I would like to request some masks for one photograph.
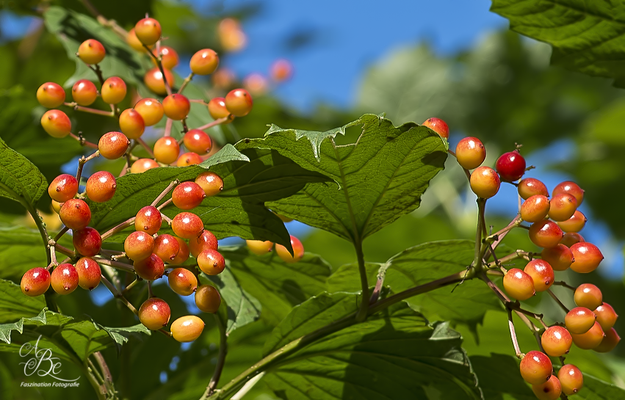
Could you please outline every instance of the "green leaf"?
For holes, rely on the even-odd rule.
[[[229,262],[232,272],[242,287],[260,301],[263,307],[262,318],[271,325],[277,325],[291,310],[295,306],[303,302],[312,296],[320,293],[325,290],[324,280],[329,276],[331,268],[325,261],[318,256],[306,253],[298,263],[285,263],[273,252],[260,256],[250,253],[246,246],[221,248],[220,251]]]
[[[47,189],[48,184],[45,178],[36,166],[23,156],[11,148],[0,138],[0,196],[9,198],[21,203],[26,207],[32,207]]]
[[[411,123],[396,127],[387,119],[373,115],[364,115],[359,119],[344,126],[324,132],[281,129],[273,124],[263,139],[247,140],[236,145],[240,149],[252,147],[273,149],[290,158],[304,168],[317,171],[334,179],[340,186],[324,183],[310,184],[301,192],[286,199],[267,203],[272,210],[312,226],[327,230],[354,243],[358,243],[404,214],[417,209],[430,180],[442,169],[447,155],[447,145],[440,137],[427,128]],[[344,135],[349,127],[359,127],[363,130],[357,139],[347,144],[339,144],[338,133]]]
[[[343,399],[347,398],[370,399],[481,399],[480,393],[467,356],[460,348],[461,336],[450,328],[448,323],[437,323],[430,327],[424,317],[401,303],[372,316],[366,322],[353,325],[319,339],[270,367],[264,380],[279,397],[291,399]],[[275,329],[265,348],[272,349],[293,337],[313,332],[326,325],[328,321],[356,312],[358,307],[358,296],[354,294],[338,293],[317,296],[299,306]]]
[[[46,302],[43,296],[30,297],[23,294],[19,285],[7,280],[0,279],[0,323],[4,323],[17,320],[23,317],[31,317],[39,314],[42,309],[46,306]]]
[[[530,0],[526,1],[506,0],[493,0],[490,10],[510,20],[510,28],[515,31],[531,38],[549,43],[553,47],[551,61],[552,65],[561,66],[571,70],[594,76],[613,78],[616,86],[625,87],[625,51],[625,37],[622,32],[625,25],[625,10],[622,3],[605,0],[595,0],[591,2],[576,0],[557,1],[553,0]]]

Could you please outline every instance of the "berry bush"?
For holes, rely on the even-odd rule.
[[[20,356],[24,345],[35,342],[81,374],[82,389],[66,398],[131,399],[220,399],[239,398],[328,399],[490,399],[625,398],[625,391],[586,372],[598,370],[597,354],[613,352],[620,342],[617,314],[623,301],[586,278],[603,265],[603,250],[580,235],[588,218],[578,209],[587,193],[577,182],[564,181],[549,190],[525,160],[523,147],[512,140],[503,151],[487,147],[477,135],[462,138],[451,146],[455,126],[438,117],[398,125],[382,115],[367,113],[328,129],[298,129],[271,124],[262,136],[242,138],[236,127],[266,110],[267,102],[257,111],[255,99],[293,74],[289,61],[277,60],[268,79],[254,74],[239,85],[220,64],[220,52],[202,46],[184,58],[167,39],[172,26],[150,15],[131,21],[114,21],[87,2],[91,15],[48,4],[42,16],[78,68],[68,82],[42,80],[30,96],[38,102],[37,119],[52,158],[58,150],[60,161],[51,174],[0,139],[0,195],[23,206],[34,226],[0,226],[0,238],[18,249],[0,283],[0,351]],[[458,173],[475,201],[470,237],[412,243],[388,259],[370,259],[366,239],[394,224],[431,199],[423,195],[442,175]],[[294,220],[327,233],[351,248],[351,263],[331,266],[324,253],[312,255],[290,229]],[[215,24],[216,49],[235,52],[245,46],[246,36],[237,20],[226,18]],[[507,189],[514,191],[515,216],[506,221],[491,217],[488,206]],[[505,330],[506,351],[497,346],[503,335],[487,336],[493,323]],[[31,399],[29,392],[6,389],[7,396]],[[173,68],[187,61],[189,74],[181,78]],[[515,2],[498,0],[502,15]],[[228,245],[221,240],[232,237],[243,239]],[[518,15],[510,20],[519,29]],[[413,228],[428,231],[427,224]],[[477,345],[467,343],[469,334]]]

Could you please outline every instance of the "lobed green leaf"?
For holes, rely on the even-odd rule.
[[[9,198],[21,203],[26,207],[33,207],[36,201],[44,194],[47,189],[48,183],[37,167],[26,158],[19,153],[12,149],[0,137],[0,196]]]

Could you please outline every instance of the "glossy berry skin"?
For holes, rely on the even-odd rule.
[[[613,350],[620,341],[620,337],[617,332],[614,328],[610,328],[605,331],[605,336],[601,342],[597,347],[593,348],[594,351],[604,353]]]
[[[201,156],[196,153],[192,152],[188,152],[183,154],[182,154],[179,158],[176,163],[176,166],[181,167],[200,164],[204,161]]]
[[[65,92],[63,88],[56,83],[52,82],[46,82],[39,87],[36,94],[37,99],[39,103],[43,106],[47,108],[55,108],[63,104],[65,100]]]
[[[212,140],[208,134],[201,130],[197,129],[190,130],[184,135],[183,140],[184,145],[189,151],[194,152],[200,155],[204,155],[211,151],[212,145]]]
[[[171,260],[171,264],[176,265],[178,265],[184,263],[189,257],[190,252],[187,244],[183,239],[176,237],[174,237],[178,243],[179,245],[179,249],[178,253],[175,258]]]
[[[574,260],[570,267],[574,271],[580,273],[588,273],[593,271],[597,268],[604,257],[599,249],[593,244],[586,242],[579,242],[572,245],[570,248],[573,254]]]
[[[558,372],[558,377],[560,381],[562,387],[562,391],[568,396],[575,394],[579,392],[583,386],[583,375],[581,371],[575,365],[567,364],[562,366]]]
[[[71,122],[69,118],[63,111],[57,110],[49,110],[41,117],[41,124],[45,131],[51,136],[57,138],[63,138],[70,134],[71,130]]]
[[[219,58],[217,54],[214,50],[210,49],[203,49],[196,52],[192,57],[190,61],[190,68],[193,73],[197,75],[208,75],[213,73],[217,68],[219,64]]]
[[[144,82],[147,87],[153,92],[160,95],[167,95],[167,90],[163,78],[163,74],[157,66],[147,72],[144,77]],[[163,68],[164,76],[171,89],[175,83],[175,78],[173,74],[169,69]]]
[[[548,220],[544,220],[533,223],[530,227],[529,232],[529,237],[532,242],[539,247],[548,248],[556,246],[562,238],[563,232],[555,222]]]
[[[144,259],[138,261],[134,261],[133,265],[135,270],[136,274],[143,279],[151,281],[158,279],[164,274],[164,264],[161,258],[155,254],[151,254],[150,256]]]
[[[612,306],[605,302],[592,311],[596,316],[596,320],[601,326],[604,331],[608,330],[614,326],[618,317],[618,316]]]
[[[563,221],[559,221],[558,224],[564,232],[578,232],[583,229],[587,220],[584,214],[580,210],[575,210],[574,214],[568,219]]]
[[[79,280],[78,284],[82,288],[87,290],[91,290],[98,286],[100,282],[101,278],[101,268],[92,258],[84,257],[79,259],[76,263],[75,268],[78,274]]]
[[[541,259],[533,259],[525,266],[524,271],[526,273],[531,277],[534,283],[534,289],[538,292],[545,291],[550,288],[553,283],[555,279],[554,275],[554,271],[549,263]]]
[[[68,263],[64,263],[57,266],[53,271],[50,278],[50,282],[52,287],[55,292],[61,295],[66,295],[71,293],[78,287],[79,281],[79,276],[74,266]]]
[[[165,97],[162,103],[164,110],[166,116],[171,119],[176,120],[181,120],[185,119],[190,111],[190,103],[187,97],[180,94],[175,93]]]
[[[180,246],[178,241],[172,235],[166,234],[162,234],[157,237],[154,241],[154,253],[158,256],[165,262],[170,262],[175,259],[177,255],[180,250]]]
[[[520,213],[521,217],[524,221],[531,222],[537,222],[543,220],[547,215],[549,211],[550,207],[550,202],[548,198],[544,196],[540,195],[534,195],[525,200],[521,206]]]
[[[293,251],[294,255],[291,255],[285,246],[276,243],[275,248],[277,254],[284,262],[289,263],[293,263],[297,262],[303,258],[304,252],[304,248],[301,242],[296,236],[290,235],[290,241]]]
[[[89,177],[86,184],[86,192],[89,199],[95,202],[101,203],[111,200],[116,191],[116,181],[114,176],[109,171],[98,171]]]
[[[188,212],[181,212],[174,217],[171,225],[174,232],[178,237],[185,239],[193,239],[199,237],[204,229],[203,223],[201,219],[196,215],[192,213]]]
[[[422,125],[427,127],[434,131],[440,136],[448,140],[449,134],[449,128],[446,122],[441,119],[432,117],[424,121]]]
[[[80,59],[87,64],[93,65],[99,63],[105,58],[106,52],[104,46],[98,41],[94,39],[88,39],[79,46],[77,54]]]
[[[561,193],[553,196],[550,201],[549,218],[555,221],[565,221],[572,217],[576,210],[577,206],[577,202],[576,198],[572,195],[567,193]]]
[[[20,286],[22,291],[25,295],[32,296],[36,296],[40,295],[44,293],[48,290],[51,281],[50,274],[45,268],[37,267],[26,271],[22,277]]]
[[[215,120],[228,117],[231,115],[226,107],[225,103],[225,99],[222,97],[215,97],[210,100],[207,106],[210,116]],[[231,121],[227,122],[228,123]]]
[[[103,84],[101,90],[101,97],[103,101],[109,104],[117,104],[124,100],[125,96],[126,98],[127,88],[125,83],[120,77],[109,77]]]
[[[91,227],[84,227],[86,228],[73,232],[73,244],[77,252],[83,256],[88,257],[94,256],[100,253],[102,242],[101,236],[97,230]]]
[[[559,184],[553,189],[552,194],[554,196],[561,193],[567,193],[572,195],[576,198],[578,206],[582,205],[584,194],[584,190],[580,188],[577,184],[571,181],[566,181]]]
[[[156,207],[152,206],[145,206],[138,211],[136,215],[135,222],[135,231],[142,231],[152,235],[156,233],[160,230],[162,223],[162,216],[160,212]]]
[[[247,248],[248,246],[249,251],[257,255],[262,255],[266,254],[272,250],[274,244],[270,241],[250,240],[246,240]]]
[[[565,323],[566,327],[571,334],[581,334],[585,333],[595,324],[596,318],[595,314],[589,309],[584,307],[575,307],[568,312],[565,317]]]
[[[569,247],[569,248],[575,244],[581,242],[585,242],[583,236],[578,233],[574,232],[567,232],[566,234],[565,232],[560,242],[560,243],[565,245]]]
[[[80,230],[87,227],[91,219],[91,212],[87,203],[79,199],[72,199],[65,201],[59,212],[60,220],[69,228],[75,230]]]
[[[583,349],[588,350],[593,349],[600,345],[605,335],[603,330],[598,322],[595,322],[587,332],[580,334],[572,334],[573,341],[577,347]]]
[[[600,289],[595,285],[586,283],[580,285],[575,289],[574,296],[575,305],[587,308],[591,310],[594,310],[602,304],[603,300],[602,293]]]
[[[247,115],[251,111],[253,104],[252,98],[250,94],[244,89],[239,88],[232,90],[226,95],[225,100],[225,104],[228,111],[233,115],[237,117],[241,117]]]
[[[119,132],[112,131],[105,134],[101,137],[98,143],[98,149],[103,157],[109,159],[117,159],[124,155],[130,143],[127,137],[123,133]]]
[[[134,261],[144,260],[152,255],[154,247],[154,240],[152,236],[145,232],[141,231],[135,231],[128,235],[124,242],[124,250],[127,257]]]
[[[154,44],[160,39],[161,35],[161,28],[160,23],[156,20],[152,18],[144,18],[137,22],[134,28],[135,34],[141,43],[147,46],[150,46]]]
[[[477,167],[471,174],[470,181],[470,186],[472,190],[478,197],[486,199],[493,197],[499,191],[500,185],[500,179],[498,174],[492,168],[485,166]]]
[[[518,192],[521,197],[525,200],[534,195],[542,195],[549,198],[549,193],[546,187],[543,182],[537,179],[533,178],[524,178],[519,182],[518,187]]]
[[[216,313],[218,310],[221,303],[221,298],[220,294],[218,290],[212,286],[208,285],[201,285],[197,290],[195,296],[195,302],[197,307],[202,311],[208,313]]]
[[[133,173],[141,173],[147,171],[147,170],[159,167],[159,164],[155,161],[151,159],[149,159],[143,158],[145,159],[140,159],[134,162],[131,167],[130,172]]]
[[[168,323],[171,316],[171,310],[167,302],[159,298],[151,297],[144,302],[140,307],[138,311],[138,315],[141,323],[149,329],[152,330],[157,330],[167,326]]]
[[[532,390],[537,398],[540,400],[557,400],[561,396],[562,390],[561,385],[559,379],[555,375],[551,375],[548,381],[542,384],[536,385],[532,385]]]
[[[160,46],[161,65],[165,68],[170,70],[177,66],[179,62],[179,57],[176,51],[172,47],[166,46]],[[151,52],[157,56],[156,49]]]
[[[133,27],[128,33],[128,35],[126,39],[127,43],[135,50],[142,53],[146,53],[147,52],[145,48],[141,42],[136,35],[135,30]]]
[[[208,250],[218,250],[218,241],[214,234],[208,230],[204,229],[199,237],[189,239],[189,249],[191,253],[194,257],[198,257],[201,252]]]
[[[218,275],[224,270],[225,266],[225,260],[223,256],[217,251],[212,249],[207,249],[199,253],[197,257],[198,266],[205,274],[210,275]]]
[[[174,162],[178,159],[180,151],[180,147],[177,141],[171,137],[161,137],[155,142],[153,150],[156,161],[162,163],[166,164],[170,164]]]
[[[164,115],[164,110],[162,104],[158,100],[151,98],[143,98],[136,103],[134,107],[135,111],[139,113],[143,119],[145,126],[151,126],[157,124],[161,120]]]
[[[189,270],[185,268],[176,268],[170,272],[168,276],[168,281],[171,289],[176,293],[183,296],[187,296],[191,294],[196,291],[198,283],[196,276]]]
[[[479,167],[485,159],[486,155],[486,151],[482,142],[478,139],[474,137],[466,137],[461,139],[456,148],[456,152],[455,152],[458,163],[464,168],[470,170]]]
[[[192,315],[188,315],[176,319],[171,325],[170,329],[173,337],[179,342],[190,342],[196,340],[201,334],[204,328],[205,324],[199,317]]]
[[[68,200],[73,198],[76,194],[79,186],[78,182],[74,176],[67,174],[61,174],[54,179],[50,184],[48,188],[48,193],[51,198],[56,201],[62,203]]]
[[[273,80],[277,82],[282,82],[288,79],[292,76],[292,69],[293,69],[291,64],[288,60],[284,59],[279,59],[272,64],[270,68],[270,75]]]
[[[97,88],[94,83],[90,81],[85,79],[81,79],[74,84],[72,88],[72,95],[74,102],[81,106],[88,106],[94,103],[97,98],[98,94]]]
[[[533,278],[523,271],[517,268],[512,268],[504,275],[503,282],[504,289],[509,296],[519,301],[527,300],[535,294]]]
[[[524,175],[526,167],[526,163],[524,159],[517,150],[505,153],[500,156],[496,163],[496,169],[500,176],[502,181],[510,182],[518,180]]]
[[[223,190],[223,180],[216,174],[212,172],[204,172],[196,177],[195,182],[203,189],[206,196],[213,196],[219,193]]]
[[[172,196],[172,200],[175,206],[184,210],[189,210],[199,206],[206,196],[203,189],[199,185],[194,182],[182,182],[173,189]]]
[[[136,139],[140,138],[143,134],[145,130],[145,123],[143,118],[137,110],[133,109],[126,109],[120,114],[119,121],[120,128],[121,132],[125,134],[128,139]]]
[[[553,367],[550,359],[543,352],[532,350],[525,355],[521,361],[520,366],[520,371],[521,375],[525,381],[533,385],[538,385],[547,382],[553,372]]]
[[[552,357],[558,357],[568,353],[572,343],[572,337],[566,328],[557,325],[547,328],[541,337],[541,344],[546,354]]]

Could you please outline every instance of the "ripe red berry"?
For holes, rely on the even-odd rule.
[[[173,138],[168,136],[166,137],[162,137],[155,142],[153,150],[156,161],[161,163],[168,164],[175,162],[178,158],[180,152],[180,148],[178,142]]]
[[[543,182],[537,179],[533,178],[524,178],[519,182],[518,187],[518,193],[523,199],[527,199],[534,195],[541,195],[549,197],[549,193],[546,187]]]
[[[195,182],[203,189],[206,196],[213,196],[219,193],[223,190],[223,180],[216,174],[212,172],[204,172],[196,177]]]
[[[166,116],[171,119],[176,120],[182,120],[186,118],[190,111],[190,103],[186,96],[179,94],[176,93],[166,96],[162,103],[164,110]]]
[[[98,94],[97,88],[94,83],[90,81],[85,79],[81,79],[74,84],[72,88],[72,95],[74,102],[81,106],[88,106],[94,103],[97,98]]]
[[[209,101],[207,108],[211,117],[216,120],[219,119],[229,117],[231,114],[226,107],[225,100],[223,97],[215,97]],[[230,123],[232,119],[230,119],[225,123]]]
[[[532,242],[539,247],[548,248],[556,246],[560,241],[562,239],[563,233],[559,227],[555,222],[548,220],[542,220],[531,224],[529,231],[529,237]]]
[[[559,221],[558,224],[564,232],[579,232],[584,227],[587,220],[584,214],[580,210],[576,210],[573,215],[568,219],[563,221]]]
[[[199,206],[206,196],[203,189],[199,185],[194,182],[182,182],[173,189],[172,196],[172,200],[175,206],[184,210],[189,210]]]
[[[570,267],[574,271],[580,273],[588,273],[593,271],[597,268],[604,257],[599,249],[593,244],[586,242],[579,242],[574,244],[570,247],[574,258],[574,260]]]
[[[103,157],[109,159],[115,159],[119,158],[124,155],[130,143],[127,137],[123,133],[119,132],[112,131],[105,134],[101,137],[98,143],[98,149]]]
[[[303,258],[304,252],[304,248],[302,242],[296,237],[290,234],[290,241],[293,251],[294,255],[291,255],[285,246],[276,243],[275,248],[277,254],[284,262],[289,263],[293,263],[297,262]]]
[[[223,256],[216,250],[210,249],[206,249],[197,255],[197,262],[199,267],[205,274],[210,275],[217,275],[221,273],[225,267],[225,260]]]
[[[126,40],[129,45],[135,50],[142,53],[146,53],[147,52],[145,48],[137,36],[134,27],[128,32],[128,34]]]
[[[174,292],[178,294],[183,296],[187,296],[191,294],[196,291],[198,283],[196,276],[192,272],[185,268],[176,268],[170,272],[168,276],[168,281],[171,288]]]
[[[553,372],[553,367],[550,359],[543,352],[532,350],[525,355],[521,361],[520,366],[520,371],[521,375],[525,381],[533,385],[543,384],[548,381]]]
[[[620,341],[620,337],[617,332],[614,328],[610,328],[605,331],[605,335],[601,342],[597,347],[593,348],[594,351],[604,353],[613,350]]]
[[[63,295],[70,294],[78,287],[79,281],[79,276],[74,266],[68,263],[64,263],[57,266],[53,271],[50,278],[50,282],[53,289],[56,293]]]
[[[228,111],[232,114],[237,117],[241,117],[247,115],[251,111],[253,104],[252,98],[250,94],[244,89],[239,88],[232,90],[226,95],[225,100],[225,104]]]
[[[615,325],[618,316],[612,306],[605,302],[592,311],[596,316],[596,320],[601,326],[603,330],[607,332],[611,328]]]
[[[124,242],[124,250],[127,257],[134,261],[137,261],[145,259],[152,255],[154,247],[154,240],[152,236],[145,232],[141,231],[135,231],[128,235]]]
[[[75,267],[78,274],[79,280],[78,284],[82,288],[87,290],[91,290],[98,286],[100,282],[101,278],[101,270],[99,265],[91,258],[87,257],[83,257],[78,260]]]
[[[167,302],[159,298],[153,297],[146,300],[140,307],[138,311],[138,315],[141,323],[149,329],[152,330],[157,330],[163,328],[168,324],[171,314],[171,310]]]
[[[101,90],[101,97],[103,101],[109,104],[117,104],[121,102],[125,97],[127,93],[127,88],[125,82],[121,78],[117,77],[109,77],[103,84]]]
[[[572,334],[573,341],[578,348],[588,350],[593,349],[600,345],[605,335],[603,330],[598,322],[595,322],[588,331],[580,334]]]
[[[527,300],[535,294],[534,282],[531,276],[517,268],[512,268],[504,275],[503,282],[504,289],[509,296],[519,301]]]
[[[491,168],[486,166],[482,166],[477,168],[471,173],[470,184],[471,189],[478,197],[486,199],[493,197],[499,191],[500,185],[500,179],[497,173]]]
[[[199,317],[192,315],[187,315],[177,319],[172,323],[170,328],[173,338],[179,342],[190,342],[196,340],[201,334],[204,328],[205,324]]]
[[[257,255],[262,255],[266,254],[272,250],[274,243],[270,241],[250,240],[246,240],[249,251]]]
[[[161,65],[165,68],[170,70],[177,66],[179,62],[179,57],[176,51],[172,47],[166,46],[160,46]],[[153,49],[152,53],[157,56],[158,56],[156,49]]]
[[[137,22],[134,28],[135,34],[142,44],[149,46],[153,45],[160,39],[161,35],[161,28],[160,23],[156,20],[152,18],[144,18]]]
[[[569,396],[575,394],[579,392],[583,386],[583,375],[581,371],[575,366],[571,364],[567,364],[562,366],[558,372],[558,377],[561,383],[562,389],[565,394]]]
[[[154,241],[154,253],[159,256],[162,260],[167,262],[171,262],[175,259],[178,254],[180,250],[180,246],[178,241],[172,235],[166,234],[162,234],[157,237]]]
[[[447,123],[441,119],[432,117],[426,120],[422,125],[427,127],[431,129],[435,132],[440,136],[446,139],[449,137],[449,129]]]
[[[485,159],[486,155],[486,151],[482,142],[478,139],[474,137],[466,137],[461,139],[456,148],[456,152],[455,152],[458,163],[465,169],[473,169],[479,167]]]
[[[571,334],[582,334],[586,332],[594,325],[596,318],[595,314],[589,309],[584,307],[575,307],[568,312],[565,317],[565,323],[566,327]]]
[[[565,221],[572,217],[576,210],[577,206],[577,202],[576,198],[572,195],[567,193],[560,193],[553,196],[550,201],[549,218],[555,221]]]
[[[100,235],[98,231],[91,227],[86,227],[80,230],[75,230],[73,233],[73,244],[78,253],[85,257],[89,257],[94,256],[100,252],[102,244],[102,240]]]
[[[195,301],[196,305],[201,311],[209,313],[216,313],[221,303],[221,298],[220,294],[218,290],[212,286],[208,285],[201,285],[197,290],[195,296]]]
[[[189,152],[182,154],[179,158],[176,163],[176,166],[181,167],[189,166],[192,165],[196,165],[202,163],[203,161],[202,157],[196,153],[192,152]]]
[[[105,58],[106,52],[104,46],[98,41],[94,39],[88,39],[79,46],[77,54],[80,59],[87,64],[93,65],[99,63]]]
[[[214,234],[208,230],[204,229],[199,237],[189,239],[189,249],[191,253],[194,257],[198,257],[201,252],[208,250],[218,250],[218,241]]]
[[[146,232],[151,235],[155,234],[160,230],[162,223],[162,216],[160,212],[156,207],[152,206],[145,206],[138,211],[135,218],[135,231],[142,231]]]
[[[86,192],[89,199],[95,202],[105,202],[110,200],[114,195],[116,191],[116,181],[113,175],[107,171],[98,171],[89,177],[86,184]]]
[[[87,203],[79,199],[70,199],[64,202],[59,212],[60,220],[69,228],[75,230],[80,230],[87,227],[91,219],[91,212]]]
[[[156,67],[148,71],[147,71],[144,77],[144,82],[147,87],[153,92],[160,95],[167,95],[167,90],[163,78],[163,74],[158,67]],[[171,89],[175,83],[175,78],[173,74],[169,69],[163,68],[164,76]]]
[[[157,124],[161,120],[164,115],[164,110],[162,104],[158,100],[151,98],[144,98],[135,103],[134,109],[140,114],[143,119],[145,126],[151,126]]]
[[[583,236],[578,233],[574,232],[569,232],[565,233],[560,241],[560,243],[569,247],[569,248],[573,245],[580,242],[585,242]]]
[[[190,252],[187,244],[183,239],[176,237],[174,237],[178,243],[179,245],[179,249],[178,253],[174,259],[170,261],[172,265],[179,265],[185,262],[189,257]]]
[[[152,281],[160,278],[164,273],[164,264],[161,258],[155,254],[151,254],[150,256],[144,259],[136,261],[135,260],[133,264],[136,274],[143,279]]]
[[[198,129],[192,129],[185,134],[183,138],[183,142],[185,146],[189,151],[194,152],[200,155],[205,155],[211,150],[212,146],[212,141],[209,135],[203,131]]]
[[[550,203],[549,199],[545,196],[541,195],[533,195],[523,202],[521,206],[520,213],[521,217],[524,221],[531,222],[537,222],[543,220],[547,215],[549,211],[550,207]]]
[[[534,393],[539,400],[557,400],[561,395],[562,391],[561,384],[559,380],[555,375],[551,375],[548,381],[542,384],[536,385],[532,385],[532,389]]]
[[[59,106],[63,104],[65,100],[65,92],[63,88],[56,83],[52,82],[46,82],[39,87],[36,94],[37,99],[39,103],[43,106],[47,108],[54,108]]]
[[[284,59],[279,59],[272,64],[270,68],[270,75],[273,80],[277,82],[281,82],[286,80],[290,78],[292,74],[292,65],[288,60]]]
[[[48,193],[50,197],[58,202],[62,203],[68,200],[73,198],[76,194],[78,190],[78,182],[74,176],[67,174],[61,174],[54,179],[50,184],[48,188]]]
[[[572,195],[576,198],[578,207],[582,204],[584,194],[584,190],[579,187],[576,183],[570,181],[566,181],[557,185],[552,192],[554,196],[561,193],[567,193]]]
[[[155,161],[151,159],[149,159],[144,158],[136,161],[132,164],[130,171],[132,173],[141,173],[146,171],[150,169],[159,167],[159,164]]]
[[[174,217],[171,225],[174,232],[178,237],[186,239],[191,239],[199,237],[202,232],[204,228],[202,220],[196,215],[192,213],[188,212],[181,212]]]
[[[193,73],[197,75],[208,75],[213,73],[217,68],[219,64],[219,58],[217,54],[214,50],[210,49],[203,49],[196,52],[192,57],[190,61],[190,68]]]
[[[566,328],[557,325],[547,328],[541,336],[541,344],[546,354],[553,357],[558,357],[568,353],[572,343],[572,336]]]
[[[37,267],[38,268],[33,268],[25,272],[21,280],[21,289],[24,294],[30,296],[37,296],[42,294],[46,292],[50,285],[50,273],[45,268]]]
[[[125,134],[129,139],[136,139],[140,138],[143,134],[145,130],[145,123],[143,118],[137,110],[133,109],[126,109],[120,114],[119,121],[120,128],[121,132]]]
[[[515,151],[505,153],[499,157],[496,163],[496,169],[500,176],[501,180],[510,182],[518,180],[524,175],[526,167],[525,159],[520,154],[518,150],[513,150]]]
[[[524,272],[528,274],[532,279],[534,283],[534,289],[538,292],[545,291],[550,288],[554,281],[554,271],[549,263],[541,259],[534,259],[529,262],[524,269]]]
[[[595,285],[588,283],[584,283],[577,287],[574,293],[574,300],[577,306],[584,307],[589,309],[594,310],[601,305],[603,301],[602,294],[601,290]]]
[[[59,110],[49,110],[41,117],[41,124],[45,131],[51,136],[57,138],[62,138],[70,134],[71,130],[71,123],[69,117],[63,112]]]

